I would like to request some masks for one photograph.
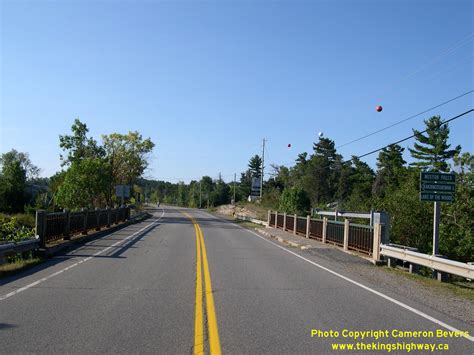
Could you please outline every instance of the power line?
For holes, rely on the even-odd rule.
[[[359,158],[359,159],[366,156],[370,155],[390,146],[397,144],[415,137],[418,134],[414,134],[406,138],[400,140],[396,142],[394,142],[383,147],[364,154],[356,157]],[[474,111],[474,109],[471,109],[467,111],[454,117],[444,121],[440,123],[437,127],[439,127],[445,124],[461,117],[470,113]],[[426,132],[427,132],[428,129],[425,130],[418,133],[422,134]],[[348,162],[352,160],[350,160],[345,161]]]
[[[451,102],[461,98],[469,94],[474,92],[474,90],[471,90],[464,93],[446,101],[435,106],[429,108],[423,111],[404,119],[394,123],[390,125],[363,136],[338,146],[335,148],[337,149],[348,145],[364,139],[381,132],[400,124],[419,116],[428,112],[435,109],[445,105]]]

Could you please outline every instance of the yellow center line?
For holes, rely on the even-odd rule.
[[[211,278],[207,258],[207,254],[203,236],[199,224],[196,223],[196,225],[200,235],[203,260],[204,275],[206,290],[206,306],[207,310],[208,330],[209,335],[210,355],[221,355],[221,349],[216,316],[213,295],[212,291]]]
[[[196,236],[196,294],[195,303],[195,321],[194,344],[194,354],[204,354],[204,346],[203,323],[202,300],[203,296],[202,283],[202,276],[201,251],[200,240],[198,237],[199,233],[195,224],[194,225]]]
[[[196,237],[196,288],[195,311],[194,349],[194,354],[204,354],[203,314],[203,301],[202,268],[204,271],[204,278],[206,302],[206,311],[208,327],[209,343],[209,351],[211,355],[221,355],[221,350],[220,341],[218,332],[217,321],[212,290],[211,278],[204,239],[201,228],[195,219],[187,213],[183,212],[192,222],[194,226]]]

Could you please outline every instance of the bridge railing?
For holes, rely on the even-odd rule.
[[[373,225],[365,225],[353,223],[347,218],[343,222],[328,220],[327,216],[320,219],[312,218],[309,215],[305,217],[294,215],[289,215],[275,211],[268,211],[268,226],[277,228],[300,235],[320,241],[324,243],[329,243],[344,248],[344,250],[352,250],[372,257],[373,261],[380,261],[380,246],[385,228],[384,224],[375,222]]]
[[[131,210],[130,206],[124,206],[114,209],[109,209],[111,208],[90,210],[85,209],[76,212],[72,212],[65,210],[62,212],[47,213],[47,212],[39,209],[36,213],[36,233],[39,238],[39,242],[42,247],[61,240],[68,240],[72,235],[81,233],[86,234],[92,230],[96,231],[105,227],[109,227],[114,224],[118,224],[130,219]]]

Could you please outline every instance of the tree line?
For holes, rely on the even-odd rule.
[[[421,171],[457,172],[455,203],[443,203],[440,233],[440,252],[448,257],[465,261],[474,259],[474,194],[474,156],[457,146],[452,149],[449,143],[449,128],[438,115],[425,120],[426,132],[414,131],[415,143],[408,149],[414,161],[409,164],[403,159],[404,148],[396,144],[388,146],[379,151],[375,170],[355,156],[346,161],[337,151],[333,139],[321,137],[314,143],[312,151],[298,154],[292,167],[272,165],[271,177],[264,181],[262,200],[258,202],[261,206],[289,213],[308,214],[311,207],[358,211],[383,210],[391,215],[391,238],[394,243],[416,247],[422,252],[431,251],[433,205],[419,200],[419,177]],[[88,127],[77,118],[71,128],[71,133],[59,136],[62,170],[48,178],[38,178],[38,169],[30,160],[27,154],[13,150],[0,156],[0,212],[14,213],[23,211],[30,212],[39,208],[52,210],[102,207],[119,205],[120,201],[115,194],[115,185],[132,185],[132,195],[126,202],[137,202],[141,196],[149,202],[160,202],[190,207],[211,207],[233,202],[246,201],[251,191],[252,178],[261,178],[262,160],[259,155],[251,156],[247,168],[236,183],[227,183],[219,176],[216,180],[206,175],[199,180],[174,183],[143,178],[154,143],[137,132],[103,135],[100,143],[88,135]]]
[[[422,252],[430,252],[432,248],[432,235],[433,203],[419,201],[420,171],[457,172],[455,203],[443,203],[440,232],[440,252],[451,258],[464,261],[472,261],[474,254],[474,197],[473,193],[474,179],[474,158],[471,153],[462,151],[460,145],[452,148],[449,143],[449,125],[444,123],[438,115],[425,120],[426,132],[414,130],[415,142],[408,150],[414,161],[409,164],[403,159],[404,148],[397,144],[387,146],[379,151],[375,170],[356,156],[346,161],[337,151],[334,140],[320,136],[313,146],[312,153],[304,152],[298,155],[293,166],[272,166],[271,177],[264,182],[261,206],[288,213],[309,214],[311,207],[355,211],[384,210],[391,216],[391,242],[418,248]],[[240,179],[235,186],[233,182],[227,184],[220,178],[212,180],[208,175],[197,181],[173,183],[158,182],[156,186],[149,185],[151,200],[191,207],[206,207],[229,203],[235,194],[236,202],[246,200],[250,194],[252,177],[260,178],[262,161],[260,156],[256,155],[250,159],[247,170],[241,173]]]

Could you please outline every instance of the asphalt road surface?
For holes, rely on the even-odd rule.
[[[262,354],[389,353],[383,348],[394,347],[391,353],[408,353],[412,346],[449,348],[437,353],[474,354],[474,326],[409,299],[398,299],[378,290],[377,285],[366,284],[325,267],[324,261],[313,255],[285,247],[230,222],[198,210],[164,207],[153,211],[153,218],[124,228],[103,238],[92,241],[24,273],[0,281],[0,353],[145,353],[176,354],[207,353]],[[351,344],[361,351],[331,350],[339,344]],[[454,337],[457,331],[469,332],[469,336]]]

